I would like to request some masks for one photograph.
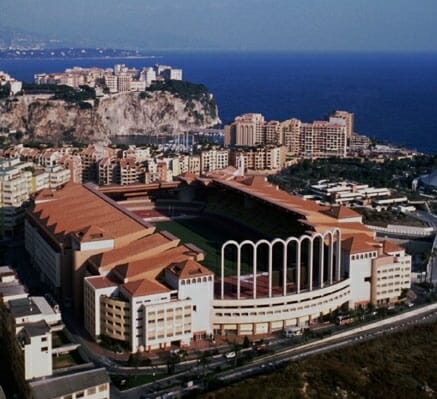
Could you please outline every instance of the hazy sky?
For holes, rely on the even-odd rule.
[[[145,49],[188,48],[264,50],[353,51],[437,51],[437,0],[0,0],[0,27],[16,28],[75,42],[79,45],[83,44]]]

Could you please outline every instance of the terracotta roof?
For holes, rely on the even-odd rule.
[[[150,257],[137,260],[116,266],[112,271],[113,275],[125,282],[138,280],[144,278],[156,278],[164,268],[173,263],[177,263],[185,261],[188,259],[196,259],[198,254],[191,250],[193,249],[186,246],[178,246]]]
[[[357,212],[345,206],[339,205],[341,206],[336,206],[332,207],[328,210],[322,212],[337,219],[344,219],[361,217],[361,215]]]
[[[88,242],[92,241],[109,240],[113,238],[107,234],[104,230],[94,225],[92,225],[84,228],[74,233],[75,237],[81,242]]]
[[[169,237],[169,236],[159,233],[155,233],[132,242],[125,246],[92,256],[89,261],[97,270],[111,268],[119,264],[149,257],[153,255],[158,251],[165,251],[171,247],[176,247],[179,243],[179,239]]]
[[[360,214],[344,206],[338,207],[328,207],[320,205],[311,200],[306,200],[301,197],[289,194],[278,187],[270,183],[262,176],[252,176],[248,177],[237,177],[231,180],[228,180],[218,177],[213,178],[215,183],[241,192],[278,207],[284,210],[295,213],[299,222],[310,226],[313,231],[320,232],[325,232],[334,228],[341,228],[342,235],[353,234],[366,234],[370,239],[374,238],[375,233],[360,222],[349,222],[348,219],[360,217]]]
[[[366,252],[375,251],[377,248],[377,243],[371,239],[367,236],[362,234],[357,234],[353,236],[348,238],[347,238],[342,241],[342,249],[343,249],[350,254],[362,253]]]
[[[192,259],[188,259],[181,262],[172,263],[172,264],[168,266],[168,269],[180,279],[191,277],[201,276],[214,274],[208,269]]]
[[[95,226],[101,229],[109,236],[115,239],[128,235],[144,232],[144,235],[150,234],[154,228],[132,215],[118,207],[109,200],[105,198],[91,187],[84,186],[70,182],[68,182],[63,189],[52,193],[45,191],[41,193],[37,196],[35,206],[28,212],[41,224],[48,230],[58,237],[56,238],[61,242],[70,234],[74,232],[80,231],[90,226],[90,222]],[[44,200],[50,199],[50,201],[44,202],[38,202],[39,199]]]
[[[404,249],[403,248],[387,240],[384,240],[383,243],[383,251],[388,254],[392,253],[393,252],[398,252],[402,251],[403,253]]]
[[[94,276],[86,278],[86,280],[93,288],[98,289],[113,287],[115,287],[119,284],[112,279],[104,276]]]
[[[142,280],[126,283],[121,286],[133,297],[136,297],[155,294],[162,293],[167,293],[171,290],[158,282],[145,279]]]
[[[188,184],[190,184],[194,181],[196,180],[197,176],[194,174],[190,172],[185,172],[185,173],[178,175],[177,178],[184,181]]]

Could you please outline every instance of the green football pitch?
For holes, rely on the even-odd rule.
[[[244,229],[240,229],[234,224],[227,226],[225,222],[216,223],[213,218],[191,218],[193,219],[174,220],[155,223],[157,230],[161,231],[166,230],[181,239],[181,243],[191,243],[202,249],[205,253],[205,260],[200,262],[212,271],[218,276],[220,275],[220,268],[221,248],[223,243],[229,240],[233,240],[240,242],[246,239],[258,240],[261,237],[255,237],[254,233],[249,233]],[[234,254],[231,249],[226,251],[227,260],[225,263],[225,276],[236,274],[235,252]],[[247,256],[242,259],[242,272],[248,272],[251,268],[248,264],[250,261]]]

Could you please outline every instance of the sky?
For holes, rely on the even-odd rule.
[[[46,37],[60,39],[78,46],[86,45],[138,49],[173,49],[248,50],[324,51],[328,52],[349,51],[359,52],[370,51],[437,51],[437,0],[0,0],[0,32],[5,29],[18,29]]]

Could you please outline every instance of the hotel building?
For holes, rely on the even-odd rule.
[[[246,114],[236,117],[234,121],[231,125],[226,125],[224,131],[224,144],[231,146],[246,146],[250,147],[265,144],[265,122],[264,117],[260,114],[252,113],[250,114]]]
[[[274,121],[266,122],[261,114],[245,114],[235,118],[232,124],[225,126],[224,133],[224,144],[230,146],[238,146],[255,147],[260,145],[273,144],[284,145],[291,155],[310,158],[329,157],[345,157],[347,149],[349,131],[353,128],[353,114],[342,111],[338,111],[327,121],[315,121],[311,123],[303,123],[299,120],[294,118],[283,122]]]
[[[262,146],[254,148],[240,149],[232,149],[230,152],[230,165],[237,167],[241,155],[244,159],[244,165],[247,170],[267,170],[265,169],[273,170],[282,168],[285,164],[286,149],[282,146]]]

